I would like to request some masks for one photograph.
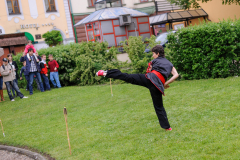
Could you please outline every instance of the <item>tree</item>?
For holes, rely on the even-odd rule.
[[[212,1],[210,0],[168,0],[168,1],[177,5],[183,6],[181,7],[185,10],[187,10],[191,8],[200,8],[200,6],[198,2],[201,1],[204,3],[205,2]],[[240,0],[222,0],[222,4],[225,5],[223,4],[228,5],[226,4],[230,5],[233,4],[240,5]]]
[[[54,46],[58,44],[63,41],[60,31],[54,30],[50,31],[50,32],[48,31],[47,33],[43,34],[43,36],[41,37],[45,38],[45,42],[50,46]]]

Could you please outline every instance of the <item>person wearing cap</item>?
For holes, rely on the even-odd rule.
[[[21,93],[17,84],[15,80],[15,75],[13,71],[13,67],[9,64],[7,59],[5,58],[3,58],[3,64],[0,68],[0,72],[3,77],[3,82],[5,83],[9,97],[11,101],[15,101],[13,96],[12,95],[11,91],[11,87],[16,91],[18,96],[22,99],[25,98],[29,98],[27,97],[26,97]]]

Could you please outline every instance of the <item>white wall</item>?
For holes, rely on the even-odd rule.
[[[83,13],[94,12],[95,10],[95,8],[87,8],[88,6],[88,0],[71,0],[72,7],[73,13]],[[133,5],[136,3],[140,3],[140,0],[122,0],[123,2],[123,4],[127,4],[123,7],[132,8],[142,8],[147,7],[155,5],[154,4],[153,2],[151,3],[145,3],[137,5]]]
[[[72,7],[73,13],[81,13],[94,12],[95,10],[95,8],[87,8],[88,6],[88,0],[71,0]]]

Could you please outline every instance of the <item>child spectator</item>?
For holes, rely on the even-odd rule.
[[[50,60],[48,63],[48,67],[50,70],[50,79],[55,89],[57,87],[60,88],[61,88],[61,85],[59,79],[58,70],[59,66],[56,60],[53,59],[53,55],[50,54],[49,56],[49,60]]]
[[[3,80],[5,83],[9,97],[11,101],[15,101],[12,95],[11,90],[11,85],[17,93],[17,94],[21,99],[25,98],[29,98],[27,97],[25,97],[20,91],[18,86],[16,82],[14,81],[15,77],[13,70],[13,67],[9,64],[7,59],[5,58],[3,58],[3,64],[0,68],[1,75],[3,76]]]
[[[43,55],[41,56],[42,60],[40,63],[41,70],[40,74],[41,72],[41,76],[43,80],[44,91],[45,90],[46,92],[46,90],[50,91],[51,90],[50,87],[48,76],[48,71],[47,67],[48,67],[46,63],[46,55]]]
[[[33,56],[34,55],[37,62],[39,62],[39,60],[37,56],[34,54],[37,53],[37,52],[33,45],[32,46],[32,42],[30,39],[28,42],[28,45],[26,46],[24,52],[26,56],[27,54],[27,58],[28,58],[30,62],[31,60],[31,59],[28,53],[28,49],[32,48],[33,50],[33,54],[34,52]]]
[[[29,75],[27,75],[26,70],[26,61],[23,62],[23,67],[21,68],[20,75],[20,80],[22,80],[22,75],[23,73],[27,82],[26,90],[28,91],[29,89]]]

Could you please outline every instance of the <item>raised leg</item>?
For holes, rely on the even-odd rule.
[[[131,74],[123,73],[119,70],[115,69],[111,70],[108,70],[107,73],[106,77],[109,78],[119,79],[131,84],[143,86],[147,88],[149,88],[150,87],[152,83],[146,78],[144,74]]]

